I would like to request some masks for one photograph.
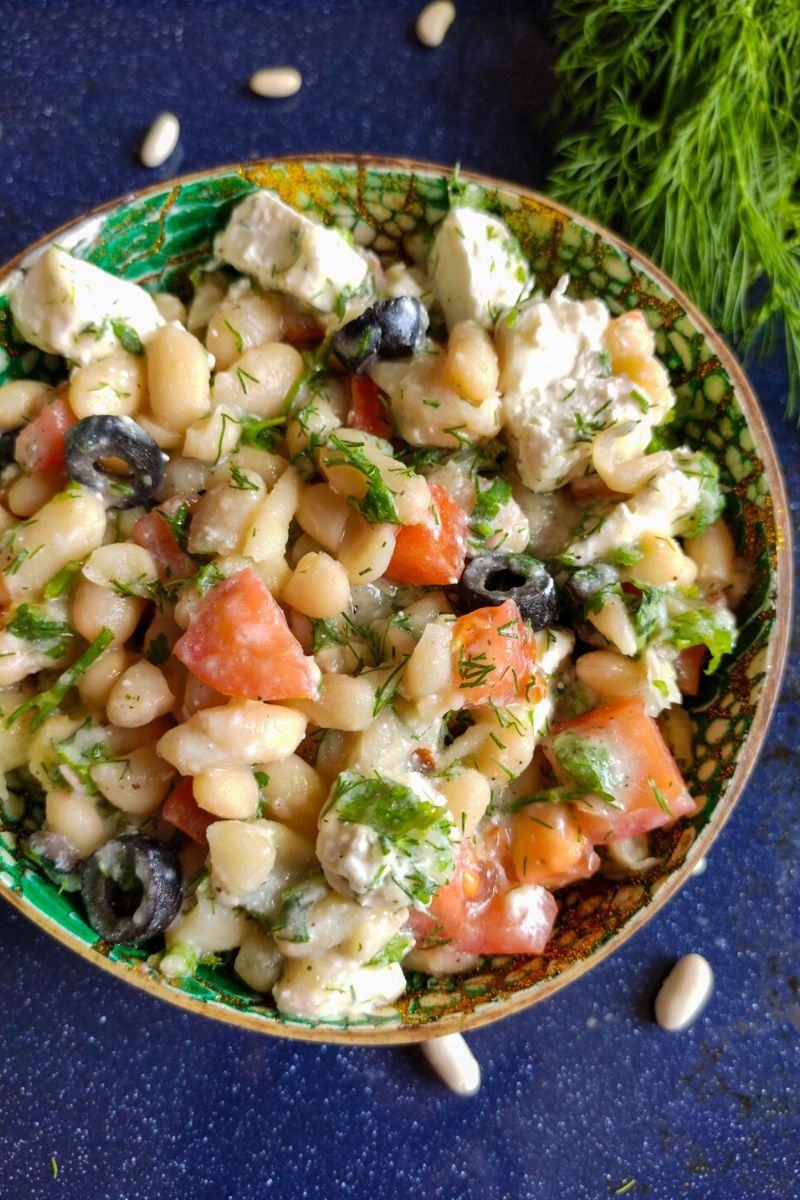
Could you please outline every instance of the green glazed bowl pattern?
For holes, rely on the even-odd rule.
[[[785,499],[775,456],[756,401],[730,352],[691,305],[654,266],[608,233],[544,198],[477,176],[451,177],[440,168],[416,163],[328,158],[254,163],[183,180],[113,203],[46,240],[66,245],[98,265],[146,287],[188,294],[191,269],[210,254],[213,238],[235,204],[257,186],[273,188],[286,202],[351,231],[356,242],[380,252],[408,257],[423,248],[447,210],[453,191],[503,218],[517,236],[536,273],[538,288],[548,292],[563,273],[570,273],[570,296],[602,298],[614,313],[637,307],[646,313],[679,399],[675,424],[687,444],[707,450],[718,462],[738,551],[751,563],[751,583],[740,614],[741,632],[737,649],[692,704],[695,758],[686,782],[703,805],[698,815],[652,837],[656,865],[621,881],[595,877],[562,893],[557,929],[545,953],[534,958],[489,958],[467,975],[438,980],[415,974],[393,1015],[350,1022],[302,1022],[284,1017],[223,965],[200,966],[191,977],[167,981],[148,965],[145,951],[101,942],[85,921],[78,905],[16,853],[18,834],[42,820],[33,800],[22,818],[0,822],[0,891],[65,944],[162,997],[260,1031],[311,1039],[369,1043],[416,1040],[479,1025],[531,1004],[582,973],[627,937],[681,884],[724,823],[753,765],[777,692],[789,629],[791,559]],[[22,376],[58,378],[59,365],[15,339],[6,301],[0,296],[0,381]]]

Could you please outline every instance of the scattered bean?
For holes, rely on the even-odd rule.
[[[251,76],[249,85],[252,92],[260,96],[270,98],[287,98],[297,93],[303,84],[302,74],[294,67],[285,66],[265,68],[258,70]]]
[[[708,864],[706,857],[701,857],[697,862],[691,872],[692,876],[699,876],[705,873]]]
[[[417,19],[416,26],[417,37],[422,44],[428,47],[434,48],[441,45],[456,15],[455,5],[449,0],[434,0],[422,9]]]
[[[148,168],[157,168],[166,162],[177,146],[180,134],[180,124],[177,116],[169,112],[163,112],[156,117],[142,143],[140,151],[140,158],[143,165]]]
[[[458,1095],[471,1096],[477,1093],[481,1084],[480,1066],[465,1040],[460,1034],[453,1034],[432,1039],[422,1044],[422,1052],[445,1084]]]
[[[700,955],[692,952],[678,961],[664,980],[655,1000],[655,1017],[660,1027],[671,1032],[678,1032],[688,1027],[699,1015],[712,993],[714,980],[711,965]]]

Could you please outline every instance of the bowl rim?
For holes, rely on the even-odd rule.
[[[563,968],[557,975],[511,996],[494,998],[465,1014],[446,1014],[424,1025],[349,1026],[306,1025],[235,1009],[221,1001],[191,997],[124,962],[112,960],[69,933],[0,881],[0,894],[37,926],[82,958],[150,994],[187,1011],[270,1036],[319,1043],[373,1046],[417,1043],[456,1032],[465,1033],[527,1009],[584,975],[612,954],[660,910],[686,882],[701,854],[709,848],[731,815],[756,764],[775,709],[786,663],[792,625],[793,583],[792,532],[786,488],[772,439],[754,389],[723,337],[678,286],[646,256],[614,232],[539,191],[459,165],[459,178],[487,188],[507,191],[564,216],[596,234],[631,261],[678,302],[715,352],[733,385],[767,479],[777,533],[774,564],[775,620],[766,655],[764,684],[744,747],[724,794],[680,865],[657,889],[650,902],[635,913],[612,937],[585,957]],[[231,174],[245,175],[261,167],[288,164],[402,171],[448,178],[454,167],[412,157],[341,152],[314,152],[252,159],[194,171],[126,192],[70,219],[21,250],[0,267],[0,283],[43,248],[130,203],[195,182]]]

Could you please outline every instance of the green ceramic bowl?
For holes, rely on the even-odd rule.
[[[442,981],[414,975],[393,1019],[314,1023],[285,1018],[223,966],[200,966],[193,977],[167,982],[147,965],[143,951],[102,943],[85,921],[78,905],[16,855],[17,834],[37,816],[0,823],[0,891],[18,908],[56,938],[114,974],[186,1008],[268,1034],[357,1044],[409,1041],[472,1028],[532,1005],[571,981],[619,946],[675,892],[720,830],[741,793],[760,749],[778,690],[790,626],[791,560],[786,500],[775,454],[756,400],[736,361],[707,322],[655,266],[603,229],[542,197],[497,181],[463,173],[459,183],[510,225],[533,265],[540,288],[549,289],[568,271],[573,297],[599,296],[615,312],[642,308],[656,332],[658,350],[679,397],[679,422],[685,442],[708,451],[718,462],[727,495],[727,512],[739,549],[752,563],[752,582],[740,613],[741,635],[735,654],[707,684],[693,706],[694,762],[687,784],[702,803],[700,814],[652,837],[658,862],[643,874],[616,881],[595,877],[564,892],[556,930],[546,952],[536,957],[493,957],[466,975]],[[190,269],[209,253],[213,237],[237,201],[259,185],[273,189],[290,204],[351,230],[357,242],[396,256],[426,240],[447,211],[449,171],[423,163],[333,157],[256,162],[165,183],[100,208],[44,239],[68,246],[100,266],[148,287],[185,293]],[[0,381],[55,369],[37,351],[15,342],[6,303],[0,298]],[[35,247],[0,271],[0,278],[24,263]]]

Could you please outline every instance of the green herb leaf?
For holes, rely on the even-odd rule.
[[[394,935],[365,965],[370,966],[384,965],[402,961],[402,960],[415,944],[415,940],[412,934],[401,931]]]
[[[272,419],[244,418],[240,421],[241,430],[239,445],[251,446],[264,451],[271,451],[275,444],[277,428],[283,425],[286,417],[277,417]]]
[[[699,645],[706,645],[711,655],[705,674],[713,674],[719,666],[723,656],[735,648],[737,637],[736,620],[730,610],[722,606],[715,609],[697,609],[688,611],[672,618],[669,629],[669,639],[679,650]]]
[[[194,578],[195,583],[198,593],[201,597],[205,597],[210,590],[218,583],[223,581],[225,577],[223,573],[214,562],[210,562],[201,567]]]
[[[78,561],[71,561],[64,566],[45,586],[43,590],[43,596],[45,600],[55,599],[61,596],[69,587],[82,568],[82,563]]]
[[[504,505],[510,500],[512,492],[510,483],[501,476],[496,476],[487,488],[481,489],[478,482],[475,504],[469,522],[469,544],[473,549],[484,550],[487,539],[498,533],[494,523]]]
[[[367,481],[367,491],[363,498],[357,499],[350,497],[350,502],[370,524],[383,523],[401,524],[394,501],[394,493],[386,484],[378,467],[368,459],[362,448],[363,442],[345,440],[337,435],[331,435],[327,442],[328,450],[325,455],[325,464],[330,467],[348,466],[361,473]]]
[[[135,355],[140,356],[144,353],[141,340],[136,330],[121,319],[111,319],[110,324],[113,332],[123,349],[129,353]]]
[[[772,346],[782,324],[789,370],[788,413],[795,413],[800,397],[800,223],[797,218],[800,130],[798,95],[798,47],[800,43],[800,7],[793,3],[753,4],[746,0],[692,5],[651,0],[623,0],[598,6],[591,0],[556,0],[553,16],[561,54],[558,60],[560,134],[550,188],[555,197],[615,230],[648,253],[722,329],[749,350]]]
[[[613,762],[608,747],[565,731],[553,737],[551,743],[554,752],[560,764],[573,779],[583,793],[595,795],[614,808],[622,807],[613,792],[622,782],[619,766]]]
[[[38,645],[45,643],[50,645],[40,647],[46,655],[55,659],[60,658],[66,651],[74,632],[66,621],[52,618],[45,608],[24,603],[17,608],[13,618],[7,627],[8,632],[15,636]]]
[[[321,874],[317,874],[284,890],[277,915],[270,924],[271,932],[284,941],[295,943],[307,943],[310,939],[307,922],[309,913],[313,905],[324,898],[330,892],[327,883]]]
[[[16,709],[6,718],[5,725],[7,729],[21,716],[28,712],[34,713],[30,725],[30,732],[35,733],[58,707],[69,691],[90,666],[95,662],[114,639],[114,633],[104,626],[98,635],[73,664],[60,674],[51,688],[31,698]]]
[[[190,519],[191,515],[188,503],[184,501],[179,506],[174,514],[170,515],[161,509],[154,510],[158,515],[169,527],[173,537],[180,549],[186,550],[187,545]]]
[[[169,659],[171,651],[166,636],[163,632],[148,641],[146,649],[146,656],[149,662],[155,665],[160,665]]]

